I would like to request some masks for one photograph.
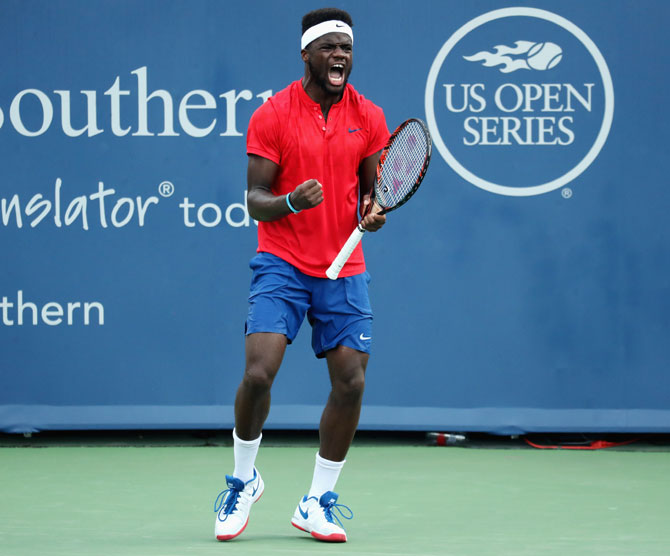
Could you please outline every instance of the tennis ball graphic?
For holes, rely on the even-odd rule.
[[[557,44],[549,42],[535,43],[527,52],[527,63],[530,68],[537,70],[546,70],[554,67],[562,60],[562,50]]]

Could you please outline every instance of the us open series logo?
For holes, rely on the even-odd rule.
[[[452,169],[473,185],[496,194],[511,196],[529,196],[543,194],[563,187],[583,173],[599,154],[609,134],[614,112],[614,91],[609,69],[599,49],[584,31],[566,19],[551,12],[533,8],[517,7],[492,11],[467,22],[446,41],[438,53],[429,72],[425,94],[426,119],[436,148]]]

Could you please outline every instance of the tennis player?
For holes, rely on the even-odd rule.
[[[326,358],[332,389],[320,420],[320,445],[309,492],[300,498],[291,523],[321,541],[342,542],[348,540],[337,513],[348,519],[354,516],[347,507],[337,503],[335,487],[358,424],[372,336],[372,315],[368,294],[369,277],[360,244],[347,262],[337,280],[327,280],[325,272],[360,219],[365,230],[375,232],[385,224],[385,216],[366,213],[380,152],[390,136],[382,110],[357,92],[348,82],[353,64],[353,24],[349,13],[328,7],[305,14],[302,21],[301,57],[304,62],[304,76],[273,96],[252,115],[247,134],[248,172],[248,206],[251,216],[258,221],[258,252],[249,265],[253,271],[246,328],[246,368],[235,400],[234,472],[226,477],[228,488],[217,497],[215,531],[217,540],[228,540],[240,535],[248,523],[251,505],[261,497],[265,485],[254,464],[261,440],[263,425],[269,413],[271,388],[286,349],[294,339],[306,315],[312,327],[312,347],[317,358]]]

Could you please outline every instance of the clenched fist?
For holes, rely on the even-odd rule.
[[[295,188],[293,192],[290,193],[290,201],[293,207],[297,210],[304,210],[316,207],[324,200],[322,186],[316,179],[309,179]]]

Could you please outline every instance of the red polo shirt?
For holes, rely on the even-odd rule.
[[[247,153],[267,158],[280,166],[279,174],[272,188],[274,195],[286,195],[308,179],[316,179],[323,187],[324,201],[317,207],[270,222],[258,222],[258,252],[270,252],[290,263],[306,274],[325,278],[325,272],[359,221],[358,210],[359,189],[358,172],[362,160],[382,149],[388,140],[389,133],[382,110],[357,92],[347,83],[342,99],[331,107],[327,122],[323,117],[320,106],[309,97],[298,80],[274,95],[254,112],[249,124],[247,138]],[[345,277],[366,271],[363,253],[360,243],[339,275]]]

